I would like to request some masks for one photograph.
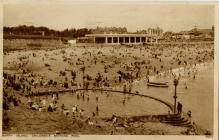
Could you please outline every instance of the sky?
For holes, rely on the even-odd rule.
[[[105,27],[125,27],[131,32],[138,30],[146,29],[150,27],[159,27],[166,31],[171,31],[176,32],[184,30],[190,30],[196,26],[199,28],[211,28],[214,23],[214,5],[180,4],[115,4],[97,4],[50,4],[52,5],[44,4],[37,4],[33,5],[21,4],[12,4],[4,5],[4,9],[3,20],[4,26],[13,26],[24,25],[43,26],[48,27],[52,29],[58,30],[62,30],[68,28],[94,28],[98,26]]]

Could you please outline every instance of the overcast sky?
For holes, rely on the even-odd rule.
[[[158,5],[138,4],[133,5],[127,4],[123,5],[115,4],[92,4],[87,5],[83,4],[73,4],[66,5],[62,4],[58,5],[20,5],[14,5],[4,5],[4,26],[30,25],[39,26],[45,26],[54,29],[58,30],[62,30],[68,28],[93,28],[97,26],[105,26],[109,27],[113,26],[120,27],[127,27],[128,31],[135,31],[139,29],[146,29],[150,27],[155,27],[159,26],[165,31],[169,30],[177,32],[183,30],[189,30],[196,26],[199,28],[210,28],[214,23],[214,6],[208,5],[193,5],[189,4],[179,5],[156,4]]]

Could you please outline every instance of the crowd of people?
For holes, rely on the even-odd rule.
[[[66,107],[64,103],[59,103],[59,94],[68,89],[72,89],[73,92],[78,89],[90,89],[94,88],[109,89],[116,89],[117,87],[124,92],[132,92],[136,82],[137,81],[143,78],[149,80],[152,75],[169,79],[174,77],[179,79],[186,76],[195,79],[196,78],[196,64],[211,61],[213,60],[214,56],[213,44],[177,44],[167,45],[163,44],[150,46],[135,46],[129,47],[120,45],[118,46],[105,46],[101,45],[93,46],[81,46],[64,50],[42,51],[38,53],[26,52],[22,52],[13,59],[7,59],[7,56],[13,55],[13,52],[4,55],[4,67],[12,67],[16,69],[16,72],[7,70],[3,72],[4,96],[4,108],[7,108],[6,101],[11,102],[16,106],[22,101],[18,98],[24,97],[30,109],[41,111],[45,111],[52,112],[60,110],[67,116],[71,114],[78,116],[83,117],[85,110],[76,105],[72,105],[71,109]],[[174,68],[178,68],[183,67],[183,74],[179,73],[177,76],[173,71]],[[77,98],[81,98],[88,101],[90,97],[85,94],[77,94]],[[96,112],[93,112],[93,117],[99,114],[100,109],[98,105],[96,107]],[[178,112],[182,113],[182,105],[178,104]],[[121,103],[126,104],[126,99],[123,99]],[[185,89],[190,86],[185,83]],[[44,66],[38,68],[39,63]],[[98,97],[96,97],[96,101],[98,102]],[[19,92],[19,96],[15,94]]]

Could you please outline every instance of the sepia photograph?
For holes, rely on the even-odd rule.
[[[206,136],[212,138],[214,134],[214,88],[215,20],[215,4],[183,3],[179,4],[163,3],[157,4],[149,3],[137,4],[118,3],[106,4],[102,3],[88,4],[69,4],[3,4],[3,40],[2,117],[2,136],[19,135],[176,135],[183,136],[192,135]]]

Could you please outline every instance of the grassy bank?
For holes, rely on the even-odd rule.
[[[3,50],[4,52],[20,50],[38,50],[42,49],[41,50],[45,49],[45,50],[49,49],[51,50],[55,49],[64,48],[66,47],[62,42],[61,40],[53,40],[37,39],[38,40],[34,39],[4,39],[3,42]]]
[[[54,134],[59,131],[62,134],[89,134],[108,135],[112,134],[117,135],[134,135],[132,134],[139,135],[165,135],[182,134],[186,132],[186,128],[182,127],[175,127],[170,125],[164,124],[157,122],[150,122],[146,123],[138,122],[133,123],[128,127],[119,127],[121,126],[112,127],[112,122],[104,122],[98,119],[93,119],[94,125],[90,125],[85,122],[85,119],[73,118],[64,116],[61,112],[56,112],[52,113],[29,110],[25,105],[19,105],[18,107],[14,107],[7,111],[10,119],[9,123],[11,127],[5,130],[3,130],[3,134]]]

